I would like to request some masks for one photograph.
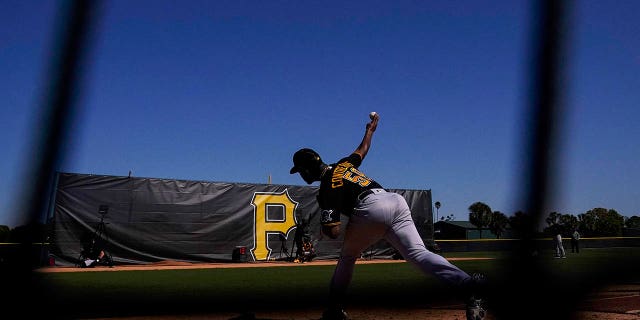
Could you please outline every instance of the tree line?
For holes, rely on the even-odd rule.
[[[540,231],[541,235],[547,235],[559,232],[565,236],[569,236],[573,231],[578,230],[582,236],[589,237],[622,236],[623,228],[640,229],[640,216],[625,217],[621,215],[614,209],[599,208],[594,208],[583,213],[576,215],[552,212],[545,218],[546,226]],[[492,211],[489,205],[482,202],[476,202],[469,206],[469,222],[478,228],[481,233],[483,229],[488,229],[499,238],[509,229],[513,232],[514,236],[522,236],[535,222],[531,216],[521,211],[516,211],[513,216],[508,217],[503,213],[499,211]]]
[[[623,217],[615,209],[594,208],[583,213],[576,215],[551,212],[545,219],[546,225],[541,232],[545,236],[559,231],[564,236],[569,236],[574,230],[578,230],[583,237],[621,236],[624,228],[640,229],[640,216]],[[532,217],[521,211],[517,211],[510,217],[499,211],[493,211],[490,206],[482,202],[476,202],[469,206],[469,222],[482,232],[482,229],[488,229],[500,239],[509,228],[515,236],[520,236],[533,224]],[[49,240],[47,226],[44,224],[23,225],[12,229],[5,225],[0,225],[0,243],[21,242],[27,240],[35,242],[43,242]],[[440,218],[445,221],[452,220],[454,215]]]

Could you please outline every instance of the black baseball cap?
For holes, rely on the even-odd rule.
[[[303,148],[294,153],[293,157],[293,161],[294,165],[290,170],[290,174],[298,173],[302,169],[307,169],[315,167],[321,165],[322,161],[318,153],[311,149],[307,148]]]

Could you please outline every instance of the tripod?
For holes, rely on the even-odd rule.
[[[288,251],[286,240],[287,240],[285,236],[281,234],[280,233],[279,238],[281,242],[281,247],[279,255],[279,259],[281,260],[285,260],[287,261],[291,259],[291,256]],[[286,258],[283,258],[283,253]]]
[[[106,246],[108,243],[108,239],[106,231],[106,224],[104,219],[108,211],[108,206],[102,204],[99,208],[99,212],[101,215],[101,219],[96,228],[88,244],[85,244],[83,249],[80,253],[77,266],[82,267],[93,267],[98,264],[107,265],[112,268],[113,264],[113,260],[110,252],[106,250]]]

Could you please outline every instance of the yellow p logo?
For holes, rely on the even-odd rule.
[[[254,221],[255,225],[254,234],[254,247],[250,250],[256,261],[261,260],[268,260],[272,251],[267,242],[269,234],[281,234],[285,236],[296,226],[295,210],[298,204],[289,197],[287,189],[280,193],[264,192],[255,192],[251,203],[254,208]]]

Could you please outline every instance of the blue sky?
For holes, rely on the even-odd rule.
[[[292,153],[303,146],[316,149],[328,164],[352,152],[361,140],[370,110],[378,112],[382,118],[362,170],[387,188],[432,190],[433,201],[441,201],[440,216],[453,214],[457,220],[468,220],[468,207],[479,200],[508,215],[522,208],[518,193],[522,190],[523,140],[526,133],[533,5],[528,1],[260,1],[113,1],[104,1],[93,35],[72,124],[58,171],[125,176],[131,171],[133,176],[231,182],[267,183],[269,175],[274,184],[303,185],[299,175],[289,175]],[[640,72],[640,1],[574,1],[565,67],[566,80],[561,89],[567,110],[561,124],[557,172],[550,211],[577,215],[596,207],[615,209],[624,216],[640,215],[639,164]],[[0,224],[14,226],[20,223],[21,194],[30,178],[26,167],[37,129],[60,5],[57,1],[8,1],[0,3],[0,94],[4,101],[0,113],[0,140],[4,150],[0,170]]]

